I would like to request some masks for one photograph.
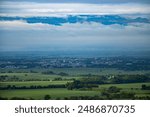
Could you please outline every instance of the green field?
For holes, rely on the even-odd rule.
[[[122,91],[131,92],[135,93],[137,97],[138,96],[149,96],[150,94],[150,90],[141,90],[141,86],[144,84],[150,86],[150,83],[130,83],[126,84],[109,84],[99,85],[99,90],[104,90],[102,89],[107,88],[111,86],[117,86],[115,87],[121,88]]]
[[[76,78],[81,78],[81,76],[75,76],[71,75],[67,76],[55,75],[50,74],[49,76],[49,74],[35,73],[0,73],[0,76],[5,76],[6,75],[11,79],[16,77],[17,78],[22,81],[33,80],[33,81],[36,80],[47,80],[45,81],[49,80],[50,80],[50,81],[55,79],[55,78],[70,79],[74,79],[72,78],[78,79]]]
[[[9,85],[13,86],[14,84],[16,87],[23,86],[29,87],[33,85],[34,86],[40,86],[38,85],[42,86],[53,85],[57,85],[66,84],[68,82],[72,82],[70,81],[64,80],[66,81],[31,81],[17,82],[0,82],[0,87],[5,87]]]
[[[55,88],[53,89],[31,89],[27,90],[29,89],[23,90],[0,90],[0,95],[1,97],[5,97],[9,98],[16,97],[29,98],[27,99],[31,98],[38,99],[43,99],[46,94],[47,96],[47,94],[51,96],[53,100],[54,99],[58,98],[63,99],[65,98],[63,97],[78,96],[88,96],[97,95],[100,93],[97,91],[83,91],[75,90],[71,91],[73,90],[68,90],[64,88],[59,89],[55,89]]]
[[[102,90],[105,88],[107,89],[108,88],[111,86],[115,86],[122,89],[122,91],[125,91],[132,92],[136,93],[136,96],[148,96],[150,95],[150,91],[148,90],[141,90],[141,85],[143,84],[150,85],[150,83],[131,83],[129,84],[115,84],[99,85],[99,88],[95,88],[88,90],[68,90],[65,88],[60,88],[54,89],[56,88],[44,89],[25,89],[5,90],[0,90],[0,97],[7,97],[9,99],[13,97],[20,97],[30,99],[28,98],[39,99],[43,99],[44,97],[44,95],[50,95],[52,99],[58,99],[56,98],[62,99],[66,98],[64,97],[79,96],[91,96],[100,95]],[[8,84],[5,82],[4,84],[6,85],[15,84],[19,86],[29,86],[30,84],[31,83],[33,86],[32,82],[23,82],[21,83],[15,82],[17,83],[12,82],[8,82]],[[33,82],[33,83],[42,85],[46,85],[47,83],[48,82],[35,81],[37,82]],[[58,84],[58,80],[56,83],[55,81],[52,83],[56,84],[54,83]],[[64,82],[59,81],[61,85],[61,83],[66,83]]]
[[[1,70],[0,76],[2,77],[7,75],[6,79],[2,81],[0,81],[0,87],[5,88],[9,86],[22,87],[24,86],[27,87],[26,89],[11,89],[7,88],[7,90],[5,89],[0,89],[0,97],[11,99],[11,98],[16,97],[24,98],[28,99],[32,98],[33,99],[44,99],[45,94],[46,95],[50,95],[52,100],[53,99],[64,99],[65,97],[78,96],[101,96],[101,92],[105,89],[107,89],[112,86],[114,86],[118,88],[121,88],[121,91],[129,92],[133,92],[137,96],[141,97],[142,96],[150,96],[150,90],[141,90],[141,88],[142,84],[144,84],[150,87],[150,83],[135,83],[117,84],[103,84],[98,86],[100,87],[96,88],[85,88],[69,90],[66,88],[61,87],[55,88],[45,88],[31,89],[33,88],[27,89],[32,86],[38,86],[59,85],[64,85],[68,83],[69,82],[73,82],[73,78],[74,79],[88,78],[88,74],[91,74],[91,76],[89,75],[91,79],[95,77],[98,78],[102,76],[106,76],[108,79],[106,80],[110,80],[108,76],[121,75],[134,75],[149,74],[150,72],[150,71],[126,71],[114,69],[94,68],[56,68],[52,69],[31,69],[36,72],[35,73],[31,73],[29,69],[20,70],[20,69],[16,70],[12,70],[11,69],[12,73],[8,72],[10,69]],[[46,71],[51,71],[55,73],[53,74],[44,74],[41,72],[45,72]],[[63,76],[59,75],[61,72],[66,73],[69,75]],[[56,80],[57,78],[61,78],[61,80]],[[93,75],[98,75],[96,76]]]
[[[120,70],[113,68],[55,68],[51,69],[30,69],[36,72],[39,72],[35,74],[33,72],[33,76],[36,75],[38,76],[36,76],[37,78],[40,74],[41,76],[41,72],[46,71],[52,71],[57,74],[57,73],[64,72],[70,75],[71,76],[75,76],[89,74],[98,75],[102,75],[115,74],[113,75],[118,74],[146,74],[150,73],[150,70],[136,71],[128,71]],[[13,75],[17,75],[17,73],[23,73],[19,75],[22,75],[20,76],[30,73],[30,70],[28,69],[14,69],[16,70],[12,69],[14,70],[10,69],[0,69],[1,72],[6,72],[7,75],[7,72],[9,76],[9,74]],[[8,73],[8,71],[12,71],[16,73],[14,74]],[[4,73],[0,73],[1,76]],[[48,77],[47,75],[44,77]],[[53,76],[58,76],[56,75],[55,75]]]
[[[150,72],[149,70],[145,71],[144,70],[142,71],[128,71],[120,70],[113,68],[62,68],[64,69],[59,68],[55,68],[50,70],[57,73],[62,72],[63,72],[67,73],[71,75],[83,75],[87,74],[100,75],[106,75],[115,74],[113,75],[120,74],[143,74],[150,73]]]
[[[131,88],[135,89],[137,89],[135,88],[140,89],[142,84],[149,85],[150,85],[150,83],[130,83],[126,84],[107,84],[99,85],[99,88],[107,88],[111,86],[115,86],[119,88],[130,90]]]
[[[6,75],[10,77],[17,77],[22,80],[26,80],[35,79],[35,80],[39,79],[43,80],[42,79],[44,80],[45,79],[50,79],[51,80],[60,76],[56,75],[47,75],[39,73],[0,73],[1,77],[2,75]]]
[[[89,75],[87,74],[96,75],[101,75],[99,76],[106,75],[127,75],[144,74],[149,74],[150,72],[149,70],[145,71],[126,71],[115,69],[109,68],[105,69],[107,68],[55,68],[51,69],[33,69],[31,70],[37,73],[31,73],[30,70],[26,69],[14,69],[16,70],[8,69],[4,69],[6,70],[1,69],[1,71],[0,76],[4,76],[7,75],[10,80],[14,78],[18,78],[21,81],[26,81],[31,80],[29,81],[43,80],[50,81],[56,79],[54,78],[71,79],[79,79],[84,77],[86,77],[82,75]],[[46,71],[51,71],[55,73],[56,74],[43,74],[41,73]],[[68,76],[62,76],[58,74],[62,72],[68,74]],[[11,71],[14,73],[9,73],[9,71]]]

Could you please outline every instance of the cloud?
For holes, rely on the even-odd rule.
[[[150,38],[150,24],[140,23],[130,23],[126,26],[116,24],[112,25],[105,25],[98,23],[91,22],[89,23],[85,22],[81,24],[82,23],[73,23],[75,24],[65,23],[61,26],[57,26],[48,24],[38,23],[28,23],[24,20],[15,20],[13,21],[0,21],[0,50],[48,50],[63,49],[67,48],[68,50],[87,49],[118,49],[118,50],[122,48],[127,49],[132,49],[130,48],[139,49],[149,49],[150,41],[149,36]],[[106,4],[92,4],[91,2],[79,3],[42,3],[33,1],[29,2],[7,2],[3,1],[0,5],[0,16],[20,16],[24,17],[39,16],[50,16],[65,17],[69,14],[112,14],[120,14],[124,15],[127,14],[131,16],[134,14],[150,14],[150,4],[127,3],[123,3],[119,4],[117,2],[113,3]]]
[[[96,4],[111,3],[130,3],[128,2],[137,3],[150,3],[150,1],[148,0],[131,0],[133,1],[129,0],[21,0],[22,1],[28,2],[32,2],[45,3],[89,3]],[[0,0],[3,1],[7,1],[11,2],[12,0]],[[21,2],[20,1],[20,0],[14,0],[13,1],[17,2]]]
[[[42,29],[46,30],[52,28],[50,27],[54,27],[47,24],[38,23],[34,24],[30,24],[25,21],[21,20],[15,20],[13,21],[0,21],[0,29],[3,30],[44,30]]]
[[[100,23],[93,22],[89,23],[90,22],[78,23],[65,23],[60,26],[56,26],[52,24],[38,23],[29,23],[23,20],[16,20],[12,21],[0,21],[0,30],[67,30],[65,29],[72,31],[77,31],[78,29],[79,33],[81,29],[82,30],[89,32],[88,31],[94,30],[93,29],[97,30],[101,30],[101,32],[103,28],[104,33],[106,28],[106,30],[109,29],[116,30],[117,28],[118,32],[120,30],[129,29],[129,27],[132,28],[130,27],[135,28],[132,30],[137,30],[142,28],[143,30],[146,29],[144,30],[150,29],[150,27],[149,29],[150,24],[144,23],[129,23],[128,26],[121,25],[117,24],[108,25],[104,25]]]
[[[137,4],[133,3],[117,4],[93,4],[75,3],[44,3],[26,2],[3,2],[0,5],[0,9],[1,11],[0,15],[3,16],[46,16],[57,15],[76,14],[149,14],[150,12],[150,5],[148,4]]]
[[[16,50],[16,47],[21,48],[18,50],[46,50],[63,49],[67,48],[68,50],[85,49],[111,49],[109,48],[118,49],[124,48],[129,49],[134,48],[138,49],[142,49],[149,48],[150,41],[149,36],[150,38],[150,24],[133,23],[127,26],[115,25],[104,25],[97,23],[84,23],[82,24],[78,23],[74,24],[70,24],[66,23],[61,26],[57,26],[41,24],[28,24],[27,22],[21,21],[12,21],[6,22],[0,22],[0,26],[4,25],[2,26],[6,29],[1,28],[0,33],[1,35],[0,40],[1,44],[0,45],[2,50]]]

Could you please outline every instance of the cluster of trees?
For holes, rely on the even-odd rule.
[[[80,79],[80,81],[85,83],[88,84],[106,84],[106,82],[108,79],[104,76],[97,76],[99,77],[94,77],[90,78],[92,77],[88,78],[84,78]]]
[[[61,72],[56,75],[64,76],[68,76],[70,75],[64,72]]]
[[[140,96],[142,97],[136,96],[135,99],[140,100],[150,100],[150,96]]]
[[[60,81],[64,80],[60,77],[56,77],[58,78],[54,78],[53,81]]]
[[[102,90],[101,95],[104,99],[135,99],[135,93],[129,92],[127,92],[121,91],[121,89],[114,86],[112,86],[107,89]]]
[[[51,96],[49,95],[45,95],[44,98],[44,100],[50,100],[51,98]]]
[[[9,99],[11,100],[34,100],[34,98],[30,98],[18,97],[13,97],[11,98]],[[48,100],[52,99],[50,95],[49,96],[48,94],[43,97],[44,100]],[[8,98],[0,97],[0,100],[9,100]]]
[[[17,97],[8,98],[4,97],[0,97],[0,100],[35,100],[33,98],[29,98]]]
[[[139,83],[146,82],[150,82],[150,77],[147,75],[118,75],[116,76],[110,80],[110,83],[114,84],[113,83],[117,84],[128,83]]]
[[[150,86],[148,86],[144,84],[141,86],[142,91],[143,90],[150,90]]]
[[[99,100],[103,99],[99,96],[95,95],[96,96],[77,96],[65,97],[64,100]]]
[[[85,78],[84,78],[77,80],[74,79],[73,82],[71,82],[67,83],[66,87],[70,90],[74,89],[87,88],[98,87],[98,85],[103,84],[116,84],[131,83],[139,83],[146,82],[150,82],[150,77],[147,75],[117,75],[113,77],[114,78],[109,79],[105,76],[96,76]]]
[[[8,75],[1,75],[0,77],[0,81],[5,81],[8,77]]]
[[[53,75],[68,76],[68,75],[70,75],[64,72],[56,73],[52,71],[45,71],[43,72],[42,73],[42,74]]]
[[[70,90],[84,88],[89,88],[98,87],[100,83],[102,83],[100,79],[83,79],[81,80],[75,80],[72,82],[68,82],[66,85],[67,89]]]
[[[52,75],[57,74],[52,71],[45,71],[41,73],[44,74]]]
[[[32,85],[28,87],[29,86],[20,86],[18,87],[14,85],[9,85],[5,87],[0,87],[0,90],[7,90],[12,89],[10,90],[17,89],[36,89],[49,88],[66,88],[66,85],[62,84],[58,84],[60,85],[52,85],[42,86],[40,85],[36,86]]]
[[[20,79],[16,76],[15,75],[11,76],[6,75],[2,75],[1,74],[0,79],[1,82],[6,81],[19,81]]]

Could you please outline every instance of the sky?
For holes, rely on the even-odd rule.
[[[97,51],[98,50],[149,50],[150,40],[150,0],[86,0],[56,0],[37,0],[1,0],[0,3],[0,51],[52,51],[59,50],[69,51],[71,50],[76,51],[83,50],[88,51],[93,50]],[[52,23],[47,23],[47,17],[52,18],[49,22],[61,22],[60,20],[66,21],[60,25],[55,25]],[[92,20],[91,16],[92,16],[101,18]],[[77,16],[70,20],[69,16]],[[106,15],[111,16],[112,19],[105,17]],[[77,20],[76,22],[72,23],[71,20]],[[105,23],[98,21],[103,19]],[[121,23],[123,19],[126,24]],[[108,25],[106,22],[113,22]],[[61,18],[56,20],[54,17]],[[34,19],[30,20],[30,18],[38,18]],[[78,21],[81,19],[82,17],[82,21]],[[137,19],[140,17],[142,19]]]
[[[129,2],[138,3],[150,3],[150,1],[148,0],[131,0],[133,1],[129,0],[0,0],[3,1],[10,1],[21,2],[19,1],[27,2],[31,2],[46,3],[91,3],[95,4],[100,3],[98,4],[107,3],[111,3],[115,4],[122,3],[131,3]]]

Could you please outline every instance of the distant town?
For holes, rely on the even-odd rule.
[[[0,58],[0,68],[3,69],[10,68],[17,69],[21,69],[38,68],[115,68],[123,70],[149,70],[150,68],[150,62],[149,58],[130,57],[101,57],[85,58],[81,58],[65,57],[61,57],[53,58],[47,57],[41,58],[43,57],[36,59],[38,58],[27,57],[29,58],[17,58],[17,57],[12,59],[11,57],[7,58]]]

